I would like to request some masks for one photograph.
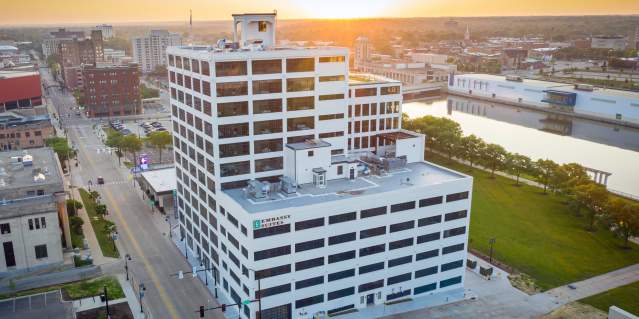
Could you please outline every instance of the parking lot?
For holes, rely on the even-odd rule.
[[[138,120],[124,121],[118,120],[114,120],[107,123],[106,126],[120,132],[124,135],[135,134],[141,137],[144,137],[150,133],[156,131],[170,131],[170,119],[160,119],[158,120],[148,120],[144,121]]]

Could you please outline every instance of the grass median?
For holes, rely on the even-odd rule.
[[[79,191],[85,210],[87,213],[102,252],[103,256],[117,258],[119,257],[119,253],[111,236],[111,228],[114,227],[114,223],[97,214],[96,209],[97,203],[85,189],[80,188]]]
[[[75,300],[99,295],[103,293],[105,285],[107,289],[109,300],[121,299],[125,297],[124,293],[119,283],[115,277],[107,276],[95,278],[64,284],[55,285],[44,287],[20,291],[13,294],[0,294],[0,300],[14,297],[18,297],[41,293],[58,290],[62,290],[65,298]]]
[[[629,250],[620,249],[622,241],[611,232],[601,227],[596,232],[589,232],[584,229],[588,223],[585,217],[578,217],[569,209],[565,197],[549,194],[544,195],[540,188],[524,185],[518,187],[514,186],[514,180],[499,176],[491,178],[490,173],[477,169],[470,170],[470,167],[427,152],[427,160],[474,176],[474,181],[469,246],[488,255],[490,238],[495,238],[494,251],[494,258],[515,269],[531,276],[537,285],[544,290],[577,281],[637,263],[639,263],[639,246],[632,244]]]
[[[610,306],[616,306],[635,315],[639,315],[639,281],[634,283],[616,288],[597,295],[596,295],[580,300],[580,302],[591,305],[607,313]]]

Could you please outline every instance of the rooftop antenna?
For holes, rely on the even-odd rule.
[[[192,46],[193,44],[193,36],[192,25],[193,27],[192,18],[192,9],[190,9],[189,12],[190,12],[189,21],[190,28],[189,35],[189,46]]]

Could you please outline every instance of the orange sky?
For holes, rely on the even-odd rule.
[[[0,0],[0,24],[8,25],[27,24],[115,23],[139,21],[167,21],[188,20],[188,9],[193,8],[194,20],[218,20],[229,19],[231,13],[271,11],[276,8],[281,19],[310,18],[392,17],[466,16],[533,15],[587,15],[610,14],[639,14],[639,0],[537,0],[533,1],[519,0]]]

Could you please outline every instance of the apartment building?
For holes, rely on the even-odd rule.
[[[176,33],[171,33],[166,30],[152,30],[148,35],[140,37],[135,37],[131,39],[133,52],[133,59],[139,66],[143,73],[148,73],[154,71],[158,65],[166,65],[166,49],[170,46],[178,46],[182,44],[182,40],[180,35]]]
[[[0,274],[12,272],[31,271],[43,268],[63,264],[63,247],[71,247],[71,242],[66,205],[66,196],[63,183],[61,167],[53,150],[46,148],[39,148],[26,151],[9,151],[0,153],[1,163],[0,169],[3,173],[0,180],[3,186],[0,190],[1,203],[0,208],[0,242],[3,246],[0,250]]]
[[[260,300],[241,306],[242,318],[309,318],[321,314],[333,315],[408,298],[425,298],[453,300],[463,298],[464,268],[473,178],[423,161],[424,136],[401,129],[401,86],[399,82],[376,77],[348,76],[348,49],[331,47],[274,47],[276,14],[233,15],[235,29],[233,43],[219,41],[216,46],[171,47],[167,50],[177,184],[177,203],[181,237],[191,255],[196,255],[206,271],[201,274],[219,285],[218,289],[226,298],[239,304],[243,300]]]
[[[102,24],[95,27],[95,30],[100,30],[104,39],[107,40],[108,40],[114,37],[115,36],[112,25]]]
[[[102,64],[95,66],[84,66],[82,69],[82,77],[85,82],[83,91],[84,93],[83,104],[89,117],[96,117],[119,116],[140,114],[142,111],[141,100],[139,92],[139,72],[137,64],[133,63],[125,65],[120,65]]]
[[[72,90],[77,88],[80,89],[84,86],[84,79],[82,76],[82,67],[85,65],[95,65],[96,63],[104,61],[103,41],[101,31],[97,30],[92,30],[90,38],[82,39],[65,40],[60,42],[60,54],[62,70],[61,71],[66,87]]]
[[[51,55],[60,53],[60,42],[65,41],[84,38],[84,31],[71,31],[64,28],[59,29],[51,32],[43,38],[42,44],[42,48],[45,59]]]

